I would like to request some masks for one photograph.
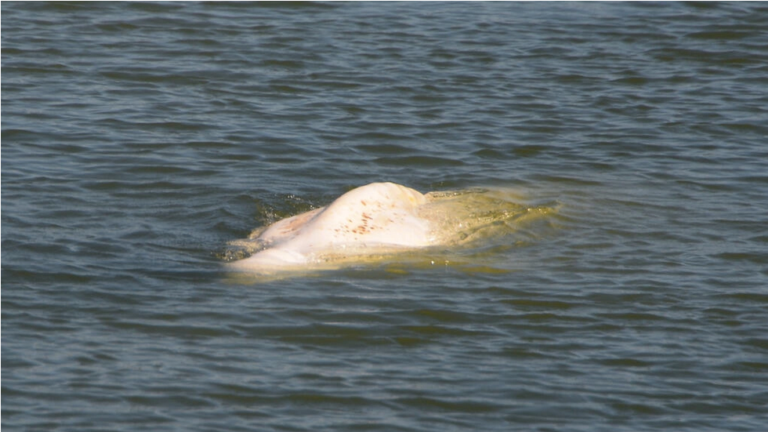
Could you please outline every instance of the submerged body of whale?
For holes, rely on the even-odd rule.
[[[421,193],[413,189],[393,183],[373,183],[347,192],[327,206],[281,220],[261,230],[255,231],[249,238],[236,244],[254,253],[250,257],[228,264],[231,270],[261,273],[272,273],[287,269],[320,268],[351,262],[369,260],[374,257],[438,246],[447,246],[465,243],[477,238],[491,235],[497,225],[531,212],[531,208],[502,199],[485,190]]]

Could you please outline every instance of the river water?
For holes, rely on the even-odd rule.
[[[768,424],[768,11],[764,3],[449,3],[338,3],[282,4],[218,3],[2,3],[2,427],[9,431],[468,431],[550,430],[587,431],[760,431]],[[264,224],[327,204],[355,186],[389,180],[424,192],[487,187],[514,190],[526,202],[559,208],[557,212],[491,244],[463,251],[464,263],[445,262],[427,253],[401,262],[372,263],[252,284],[232,283],[224,269],[228,244]]]

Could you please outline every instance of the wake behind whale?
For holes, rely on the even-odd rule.
[[[521,223],[550,214],[555,211],[554,207],[541,206],[531,207],[514,201],[511,191],[484,189],[422,193],[395,183],[373,183],[347,192],[327,206],[281,220],[267,227],[255,230],[247,239],[234,242],[230,245],[251,256],[227,264],[228,270],[264,275],[295,271],[339,268],[344,266],[379,261],[408,252],[465,247],[514,232]]]

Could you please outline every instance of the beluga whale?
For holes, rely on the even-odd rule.
[[[236,259],[226,264],[229,271],[268,275],[282,272],[339,268],[353,264],[374,262],[404,253],[410,253],[427,250],[432,251],[463,246],[513,231],[516,224],[525,219],[550,213],[554,208],[544,206],[532,207],[516,202],[509,191],[479,188],[457,191],[440,191],[423,194],[412,188],[389,182],[380,182],[358,187],[343,194],[326,206],[280,220],[268,226],[256,229],[247,239],[231,242],[229,246],[240,248],[239,253],[229,255],[229,259]]]

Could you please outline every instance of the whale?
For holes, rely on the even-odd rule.
[[[424,194],[414,189],[391,182],[377,182],[355,188],[343,194],[326,206],[280,220],[270,225],[254,230],[247,239],[231,242],[231,246],[240,248],[247,257],[226,263],[229,271],[259,274],[270,274],[291,270],[337,268],[347,264],[373,261],[401,253],[455,247],[473,243],[511,230],[513,222],[530,215],[547,213],[552,209],[545,207],[530,207],[510,199],[510,194],[481,188],[458,191],[438,191]]]

